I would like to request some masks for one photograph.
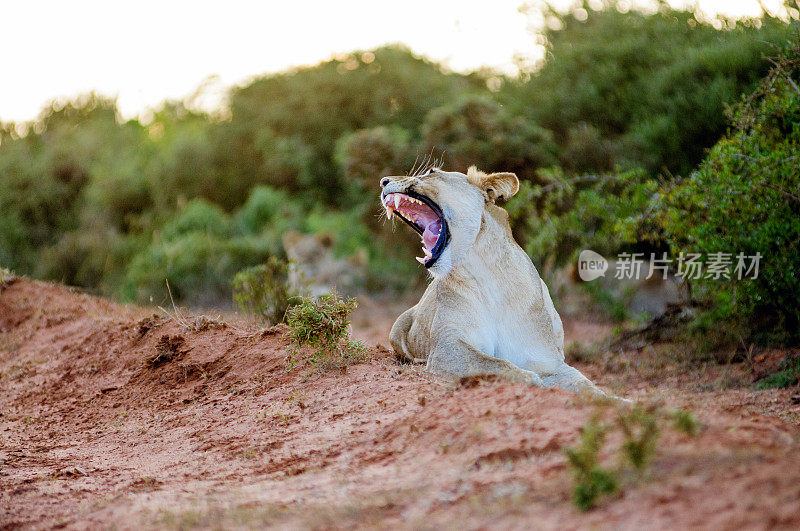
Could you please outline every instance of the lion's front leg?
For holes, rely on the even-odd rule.
[[[401,358],[413,363],[420,363],[426,361],[417,357],[410,351],[408,335],[414,320],[414,316],[416,305],[403,313],[399,316],[393,325],[389,335],[390,343],[396,355]]]
[[[609,397],[604,392],[595,385],[579,371],[564,362],[556,373],[541,375],[547,387],[558,387],[581,394],[585,394],[600,398]]]
[[[524,383],[541,387],[545,387],[544,382],[536,373],[520,368],[506,360],[489,356],[474,347],[462,339],[452,339],[450,340],[440,340],[428,358],[427,369],[432,372],[458,378],[468,376],[493,374],[512,381]]]

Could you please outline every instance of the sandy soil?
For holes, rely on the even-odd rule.
[[[384,346],[387,329],[403,307],[366,299],[354,321],[355,333],[371,344],[372,360],[341,372],[320,374],[304,366],[286,371],[287,340],[281,327],[264,330],[235,319],[225,323],[192,316],[173,319],[146,309],[121,306],[58,286],[20,279],[0,294],[0,528],[108,528],[275,527],[513,528],[800,528],[800,389],[755,392],[746,384],[753,367],[703,365],[691,370],[658,362],[647,346],[607,353],[579,367],[602,386],[633,399],[692,409],[704,426],[695,438],[664,429],[652,467],[644,477],[627,481],[619,497],[608,498],[587,514],[570,504],[572,482],[563,449],[576,443],[582,425],[597,407],[563,391],[530,388],[505,382],[483,382],[461,385],[426,374],[420,367],[397,364]],[[610,330],[602,324],[569,320],[566,333],[571,339],[594,340]]]

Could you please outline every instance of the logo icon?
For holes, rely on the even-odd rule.
[[[584,250],[579,254],[578,261],[578,273],[581,280],[588,282],[604,276],[608,268],[608,261],[601,255],[591,250]]]

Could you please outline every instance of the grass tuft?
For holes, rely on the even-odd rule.
[[[573,492],[573,503],[582,510],[587,511],[594,507],[599,496],[603,494],[612,494],[618,490],[618,483],[612,472],[599,466],[599,455],[604,444],[609,427],[603,424],[598,415],[594,415],[584,426],[581,435],[579,447],[565,449],[569,464],[572,470],[575,481]]]
[[[760,390],[773,389],[778,389],[787,388],[796,385],[800,382],[800,354],[793,353],[786,356],[778,365],[779,371],[762,379],[756,384],[756,388]]]
[[[157,367],[163,364],[180,358],[187,353],[191,349],[182,349],[185,345],[185,340],[183,336],[179,335],[173,336],[163,335],[159,340],[155,347],[155,352],[145,358],[145,363],[153,367]]]
[[[289,335],[293,342],[295,348],[289,359],[289,369],[293,367],[296,361],[295,357],[302,346],[309,346],[316,350],[306,360],[324,371],[337,368],[342,369],[348,366],[365,361],[368,357],[367,349],[363,344],[349,337],[350,314],[358,306],[355,298],[343,299],[335,293],[329,293],[316,298],[302,298],[297,305],[290,308],[285,315],[290,331]]]
[[[623,478],[642,479],[645,471],[654,458],[661,426],[665,425],[671,419],[676,429],[691,436],[695,435],[699,429],[699,425],[690,412],[683,410],[668,412],[656,407],[646,407],[639,404],[632,407],[617,406],[615,420],[603,421],[598,410],[583,426],[579,445],[565,450],[574,479],[573,502],[580,510],[587,511],[595,507],[602,495],[611,495],[620,492]],[[600,462],[600,456],[606,444],[606,440],[613,432],[622,436],[612,438],[620,441],[617,451],[619,457],[616,468],[604,468]],[[610,404],[600,406],[607,408]]]
[[[659,433],[656,417],[652,412],[638,404],[627,412],[619,411],[617,419],[617,424],[624,436],[624,440],[621,449],[623,457],[638,473],[642,472],[651,461],[655,453],[656,445]]]
[[[672,413],[673,425],[676,429],[690,436],[695,436],[699,431],[700,425],[693,414],[687,410],[677,409]]]

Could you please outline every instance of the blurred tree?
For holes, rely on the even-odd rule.
[[[404,287],[425,275],[408,256],[418,245],[412,232],[379,220],[378,177],[408,171],[418,154],[445,155],[446,167],[463,170],[472,163],[489,170],[515,171],[523,180],[523,190],[509,205],[516,235],[537,260],[566,260],[579,241],[605,241],[615,245],[641,245],[641,233],[624,242],[612,216],[625,215],[637,206],[658,172],[687,172],[725,129],[721,109],[751,87],[767,68],[760,58],[767,41],[782,41],[793,30],[773,18],[737,23],[722,32],[663,6],[656,16],[613,11],[589,12],[585,23],[572,15],[560,16],[561,30],[549,30],[550,56],[528,80],[504,80],[489,72],[467,75],[452,73],[397,46],[341,55],[320,65],[262,77],[229,92],[229,107],[211,115],[193,110],[191,100],[166,102],[142,120],[121,120],[114,100],[91,94],[50,104],[34,122],[0,125],[0,263],[20,273],[54,279],[126,298],[165,297],[164,278],[169,278],[179,297],[228,299],[232,273],[281,253],[281,234],[288,229],[332,233],[336,254],[367,256],[369,287]],[[605,180],[586,180],[585,172]]]
[[[369,129],[363,129],[341,137],[336,147],[335,158],[345,179],[349,182],[355,182],[363,189],[374,189],[381,176],[405,174],[414,163],[419,146],[411,141],[411,132],[398,126],[390,127],[381,126]]]
[[[388,46],[369,52],[354,52],[316,66],[258,79],[245,87],[234,89],[230,96],[231,126],[237,130],[229,140],[240,149],[254,143],[257,136],[254,131],[266,129],[278,137],[297,138],[310,148],[312,154],[305,191],[313,200],[333,205],[346,205],[348,197],[340,192],[345,186],[334,162],[334,154],[337,142],[343,135],[367,128],[394,125],[409,131],[416,131],[428,111],[455,99],[466,91],[480,91],[485,89],[485,81],[477,75],[467,76],[446,73],[437,65],[416,57],[407,48]],[[245,152],[240,152],[236,160],[229,160],[231,164],[251,165]]]
[[[538,168],[551,165],[555,162],[554,152],[555,148],[549,132],[520,116],[512,116],[499,104],[485,97],[467,96],[455,102],[428,112],[422,127],[422,131],[426,152],[442,153],[447,167],[464,172],[470,166],[474,164],[489,171],[509,171],[517,173],[519,178],[525,180],[534,179]]]
[[[725,332],[726,339],[738,343],[751,340],[796,341],[800,336],[800,241],[800,89],[795,79],[800,69],[800,33],[785,46],[777,58],[772,61],[773,67],[756,91],[735,107],[732,113],[733,125],[728,134],[716,144],[697,171],[654,197],[654,217],[661,223],[674,254],[694,252],[702,253],[707,260],[712,253],[728,253],[731,263],[731,279],[704,276],[696,281],[701,289],[698,296],[714,302],[713,309],[699,320],[700,331],[704,334],[712,330]],[[740,252],[745,258],[745,268],[753,267],[753,256],[761,255],[758,270],[736,272]]]
[[[618,163],[626,168],[643,167],[650,173],[688,174],[725,130],[724,106],[752,90],[769,68],[762,58],[772,43],[782,42],[792,33],[791,27],[780,20],[769,16],[756,20],[732,21],[720,32],[709,23],[699,22],[691,12],[677,11],[662,3],[655,14],[648,15],[635,11],[620,12],[613,1],[602,11],[593,11],[587,1],[564,15],[552,9],[544,13],[553,28],[546,30],[548,53],[546,63],[526,81],[505,83],[498,96],[512,113],[529,119],[552,131],[559,146],[559,161],[566,169],[579,172],[612,170]]]

